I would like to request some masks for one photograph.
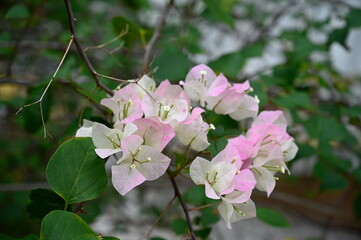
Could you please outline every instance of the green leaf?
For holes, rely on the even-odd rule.
[[[50,212],[54,210],[63,210],[65,206],[65,202],[61,197],[51,190],[38,188],[40,189],[35,189],[30,192],[30,194],[29,198],[31,202],[27,207],[27,210],[31,219],[41,220]]]
[[[41,235],[40,239],[43,240],[100,240],[99,235],[94,232],[79,216],[73,213],[57,210],[55,210],[48,214],[43,220],[41,226]]]
[[[234,24],[233,19],[231,13],[233,5],[237,1],[233,0],[204,0],[204,1],[208,8],[211,14],[219,21],[221,21],[231,26],[232,27],[234,27]]]
[[[73,138],[62,144],[57,150],[51,158],[48,164],[46,171],[48,181],[53,190],[61,196],[65,200],[67,204],[90,200],[98,197],[104,190],[107,184],[107,178],[105,170],[104,161],[97,156],[94,150],[94,146],[92,142],[91,138]]]
[[[187,159],[186,158],[184,155],[174,152],[174,153],[176,157],[175,161],[176,163],[176,167],[177,169],[181,169],[184,165]]]
[[[167,240],[161,237],[154,237],[149,240]]]
[[[188,229],[188,225],[186,220],[178,218],[178,219],[173,220],[171,223],[171,228],[176,234],[177,235],[185,234],[186,233]]]
[[[349,32],[349,28],[347,27],[343,27],[345,28],[337,29],[333,30],[329,35],[327,43],[327,47],[329,48],[334,42],[338,43],[343,46],[346,50],[349,50],[349,48],[346,41]]]
[[[280,96],[275,99],[274,100],[275,103],[280,106],[288,109],[292,109],[298,107],[302,107],[308,109],[312,109],[313,107],[310,98],[309,94],[305,92],[295,91],[289,94],[285,94]]]
[[[192,204],[196,206],[200,206],[212,203],[217,202],[217,200],[211,199],[205,196],[205,190],[204,186],[194,186],[194,187],[189,189],[185,194],[184,192],[184,200],[188,203]]]
[[[333,169],[323,163],[323,162],[319,161],[314,165],[313,174],[314,176],[318,178],[321,182],[321,186],[320,187],[322,191],[331,190],[341,189],[345,188],[348,184],[348,182],[346,178],[345,178]]]
[[[272,209],[266,208],[257,208],[257,218],[266,223],[276,227],[288,227],[290,226],[286,218],[280,213]]]
[[[132,46],[133,44],[138,42],[140,41],[142,45],[145,45],[148,40],[150,39],[151,35],[151,31],[142,28],[136,24],[125,18],[121,16],[117,16],[112,18],[112,25],[114,33],[117,35],[124,31],[128,28],[128,32],[119,40],[124,41],[124,46],[128,48]]]
[[[25,18],[29,16],[29,12],[26,6],[22,4],[17,4],[13,6],[6,12],[5,19]]]
[[[172,82],[177,82],[185,77],[187,73],[190,69],[192,65],[186,54],[183,53],[181,49],[176,42],[172,41],[173,42],[163,43],[160,52],[156,56],[152,65],[153,68],[159,67],[158,68],[155,74],[155,77],[160,80],[168,79]]]
[[[108,236],[102,236],[102,240],[119,240],[119,238]]]
[[[0,234],[0,239],[3,240],[39,240],[39,237],[35,235],[32,234],[21,238],[15,238],[2,234]]]
[[[347,26],[351,28],[356,28],[361,27],[361,9],[352,8],[350,12],[349,13],[346,18]]]
[[[195,230],[195,235],[201,238],[202,239],[206,240],[210,234],[212,229],[213,228],[202,228],[204,229]]]
[[[206,150],[206,151],[210,151],[213,157],[215,156],[221,151],[225,148],[228,142],[226,138],[219,138],[213,141],[210,141],[210,145]]]
[[[217,223],[219,221],[219,217],[216,213],[214,209],[215,208],[210,207],[209,208],[205,208],[201,210],[200,223],[202,226],[206,227],[213,224]]]

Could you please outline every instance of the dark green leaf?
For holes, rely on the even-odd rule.
[[[206,150],[206,151],[210,151],[213,157],[215,156],[221,151],[225,148],[228,142],[226,138],[219,138],[213,141],[210,141],[210,145]]]
[[[174,153],[176,157],[175,161],[176,163],[176,167],[177,169],[181,169],[184,165],[186,161],[187,160],[185,156],[181,154],[174,152],[176,153]]]
[[[211,14],[219,21],[221,21],[231,26],[232,27],[234,27],[234,24],[233,19],[231,14],[232,8],[235,2],[234,0],[204,0]]]
[[[333,169],[332,169],[320,161],[317,161],[315,165],[313,171],[313,175],[318,178],[321,182],[321,190],[325,191],[328,190],[341,189],[345,188],[348,184],[348,181],[341,175]]]
[[[167,240],[161,237],[154,237],[149,240]]]
[[[119,40],[124,41],[125,48],[126,47],[130,47],[135,43],[141,41],[141,42],[144,46],[148,40],[149,40],[151,36],[151,32],[142,28],[136,24],[125,18],[121,16],[117,16],[113,18],[112,19],[112,24],[114,32],[117,35],[123,32],[127,29],[128,29],[127,33]]]
[[[29,215],[31,219],[41,220],[50,212],[54,210],[63,210],[65,206],[65,201],[58,195],[54,192],[50,190],[46,189],[42,189],[38,189],[32,190],[29,197],[31,202],[28,206],[27,208]]]
[[[212,229],[210,228],[202,228],[204,229],[200,229],[195,231],[195,235],[201,238],[202,239],[206,240],[210,234]]]
[[[356,28],[361,27],[361,9],[352,8],[349,13],[346,19],[347,25],[351,28]]]
[[[107,177],[105,172],[104,161],[97,156],[94,150],[94,146],[92,142],[91,138],[74,138],[62,144],[53,155],[48,164],[46,172],[48,181],[53,190],[61,196],[65,200],[67,204],[90,200],[98,197],[105,189],[107,182]]]
[[[171,223],[171,228],[176,234],[177,235],[185,234],[186,233],[188,229],[188,225],[186,220],[178,218],[178,219],[173,220]]]
[[[21,18],[25,18],[29,16],[29,12],[26,6],[22,4],[18,4],[14,5],[6,12],[5,19]]]
[[[337,29],[333,30],[329,35],[327,43],[328,48],[329,47],[333,44],[332,43],[336,42],[340,44],[342,46],[347,50],[349,50],[349,48],[346,42],[349,31],[349,28],[347,27],[343,27],[345,28]]]
[[[214,209],[215,208],[209,207],[201,210],[200,223],[202,226],[206,227],[213,224],[217,223],[219,221],[219,217],[216,213]]]
[[[282,95],[275,99],[274,100],[275,103],[280,106],[288,109],[292,109],[298,107],[302,107],[308,109],[312,109],[313,107],[309,96],[307,93],[298,91],[294,91],[293,93],[287,94]]]
[[[280,213],[272,209],[266,208],[257,208],[257,218],[266,223],[276,227],[288,227],[290,226],[286,218]]]
[[[177,47],[177,43],[172,42],[168,43],[163,44],[160,52],[156,56],[152,65],[153,68],[159,67],[158,68],[155,74],[157,79],[163,81],[164,79],[168,79],[173,82],[177,82],[184,79],[187,73],[190,69],[192,65],[187,56],[183,53],[179,47]]]
[[[41,240],[99,240],[98,234],[97,234],[77,215],[73,213],[57,210],[55,210],[48,214],[43,220],[41,226]]]

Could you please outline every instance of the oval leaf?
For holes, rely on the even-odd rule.
[[[276,211],[272,209],[266,208],[257,208],[257,218],[266,223],[276,227],[289,227],[289,224],[287,220],[283,215]]]
[[[73,138],[60,146],[51,158],[46,169],[46,173],[49,184],[55,192],[59,194],[66,202],[67,204],[80,202],[96,198],[103,192],[107,184],[107,177],[106,175],[104,161],[97,156],[94,150],[94,146],[92,142],[91,138]]]
[[[41,235],[40,239],[43,240],[98,240],[102,238],[97,234],[76,214],[59,210],[55,210],[48,214],[43,220],[41,226]]]

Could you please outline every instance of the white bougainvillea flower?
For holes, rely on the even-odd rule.
[[[241,203],[231,203],[226,200],[222,199],[222,203],[219,205],[218,210],[220,214],[226,223],[228,228],[231,229],[231,223],[250,218],[256,217],[256,209],[255,205],[253,201],[249,199],[248,201]]]
[[[249,82],[247,80],[245,83],[232,85],[228,83],[228,87],[221,92],[216,90],[217,94],[213,96],[211,95],[206,96],[207,109],[215,111],[218,114],[224,114],[224,115],[233,113],[237,111],[238,109],[248,105],[254,108],[252,104],[245,103],[245,104],[241,107],[243,101],[250,101],[247,98],[244,100],[243,96],[247,95],[245,91],[250,88]],[[217,79],[223,79],[222,82],[223,82],[222,87],[228,81],[221,73]],[[254,110],[250,109],[248,110],[252,112]],[[223,89],[221,86],[218,90]]]
[[[175,135],[173,128],[168,124],[162,122],[156,117],[150,117],[146,118],[137,119],[132,123],[136,125],[137,131],[133,134],[143,137],[143,145],[151,146],[157,149],[161,152],[165,147],[173,138]]]
[[[137,186],[147,180],[150,181],[157,179],[164,174],[169,165],[171,160],[157,149],[149,146],[143,145],[143,138],[137,135],[132,135],[123,139],[121,143],[123,154],[122,158],[118,160],[117,164],[112,166],[112,182],[115,189],[122,195],[124,195]]]
[[[187,75],[184,82],[179,83],[182,84],[185,90],[191,99],[191,100],[196,101],[200,101],[202,107],[203,106],[204,106],[205,97],[206,97],[208,89],[217,76],[216,75],[209,67],[203,64],[201,64],[192,68]]]
[[[121,146],[121,140],[126,137],[134,133],[138,129],[135,125],[131,123],[125,125],[120,123],[115,124],[113,129],[109,128],[102,124],[95,122],[92,129],[92,139],[94,144],[96,148],[95,150],[98,156],[102,158],[105,158],[109,156],[118,152],[122,151]]]
[[[100,103],[108,108],[113,112],[114,116],[113,121],[115,122],[128,123],[133,121],[143,116],[143,112],[141,106],[141,99],[133,88],[129,86],[127,86],[119,90],[115,91],[114,96],[110,98],[106,98],[102,99]]]
[[[251,118],[256,118],[259,110],[259,100],[246,94],[245,94],[241,97],[240,102],[240,104],[237,109],[233,112],[228,115],[235,120],[240,121],[244,119]]]
[[[92,137],[92,133],[93,127],[94,122],[92,121],[86,120],[88,119],[83,119],[83,123],[82,127],[79,128],[76,133],[75,137]]]
[[[140,98],[142,99],[144,96],[145,95],[151,92],[154,92],[156,88],[156,82],[152,78],[147,75],[145,75],[136,83],[130,83],[129,86],[133,88],[137,93]]]
[[[197,157],[192,163],[190,167],[190,175],[194,183],[198,185],[205,185],[206,197],[214,199],[220,199],[221,194],[226,194],[232,192],[234,189],[234,178],[237,171],[237,167],[233,164],[226,162],[213,163],[201,157]]]
[[[264,167],[251,167],[251,170],[257,181],[256,187],[258,190],[266,192],[268,197],[269,197],[272,192],[274,189],[276,184],[276,180],[273,174],[275,174],[272,172]]]
[[[190,146],[193,150],[197,151],[201,151],[207,148],[211,144],[208,142],[207,135],[210,129],[214,129],[214,126],[207,123],[203,121],[201,114],[204,110],[200,108],[193,108],[191,115],[187,119],[176,126],[175,129],[177,139],[183,144],[187,146]]]
[[[162,82],[155,92],[152,94],[148,94],[143,97],[141,105],[146,117],[151,117],[155,116],[159,118],[162,122],[171,124],[172,127],[174,127],[180,122],[184,121],[188,117],[189,113],[190,104],[190,100],[186,92],[178,85],[171,85],[169,81],[167,80]]]

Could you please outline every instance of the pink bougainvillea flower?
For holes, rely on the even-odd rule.
[[[150,117],[148,118],[144,118],[138,119],[133,122],[136,126],[137,130],[134,134],[142,137],[144,142],[143,141],[143,145],[151,146],[157,149],[161,152],[165,147],[173,138],[175,135],[173,128],[168,124],[162,122],[156,117]]]
[[[237,167],[235,165],[228,162],[224,162],[214,163],[198,156],[192,163],[190,167],[190,175],[194,183],[198,185],[205,185],[206,197],[214,199],[220,199],[221,194],[226,194],[234,190],[234,178],[237,171]]]
[[[185,82],[182,83],[186,92],[193,101],[200,101],[202,107],[203,105],[204,107],[204,101],[209,87],[216,78],[217,77],[213,70],[211,69],[207,66],[203,64],[201,64],[192,68],[187,75],[185,79]]]
[[[180,122],[184,121],[188,117],[189,113],[190,104],[190,100],[186,92],[178,85],[171,85],[168,80],[163,81],[154,93],[148,94],[143,97],[141,105],[146,117],[151,117],[155,116],[159,118],[162,122],[167,123],[174,127]]]
[[[114,96],[110,98],[105,98],[101,100],[101,104],[112,110],[114,116],[113,121],[115,122],[128,123],[133,121],[143,116],[143,112],[141,108],[141,100],[136,91],[130,86],[127,86],[119,90],[115,91]]]
[[[252,200],[249,199],[248,201],[241,203],[231,203],[225,199],[223,197],[222,199],[222,203],[219,205],[218,210],[220,214],[226,223],[228,228],[231,229],[231,223],[250,218],[256,217],[256,209],[255,205]]]
[[[118,160],[117,164],[112,166],[112,182],[115,189],[122,195],[126,194],[135,187],[147,180],[150,181],[158,178],[164,174],[169,165],[171,160],[157,149],[149,146],[143,145],[143,138],[137,135],[132,135],[123,139],[121,143],[123,154],[122,158]]]
[[[125,125],[120,123],[115,124],[113,130],[104,125],[99,123],[95,122],[92,129],[92,139],[94,144],[96,148],[95,150],[98,156],[102,158],[105,158],[109,156],[118,152],[122,151],[121,146],[121,140],[125,137],[130,135],[135,132],[137,128],[134,124],[130,123]]]
[[[184,121],[175,127],[176,136],[179,141],[186,146],[190,146],[193,150],[197,151],[201,151],[207,148],[210,144],[207,138],[208,131],[214,127],[213,125],[209,125],[203,121],[201,114],[204,110],[200,108],[194,108],[190,116]]]
[[[220,74],[214,82],[210,88],[206,97],[207,108],[214,111],[218,114],[229,114],[233,119],[238,120],[242,120],[249,117],[253,118],[257,116],[258,110],[258,101],[254,98],[246,94],[246,90],[251,89],[248,80],[244,83],[240,84],[235,84],[232,86],[224,76],[223,74]]]
[[[280,130],[285,132],[287,127],[287,122],[285,117],[282,111],[277,110],[275,111],[262,111],[254,121],[253,120],[252,127],[254,126],[266,124],[270,124],[275,125],[280,128]]]

